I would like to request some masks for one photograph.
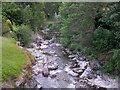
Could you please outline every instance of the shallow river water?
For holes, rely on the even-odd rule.
[[[66,54],[63,47],[53,38],[50,40],[43,40],[43,38],[41,36],[37,35],[37,41],[30,43],[35,47],[26,49],[29,51],[30,51],[35,58],[36,62],[35,63],[32,67],[32,79],[28,82],[25,83],[25,87],[32,88],[92,88],[96,90],[96,88],[102,88],[102,90],[106,90],[106,88],[118,88],[117,79],[112,79],[105,75],[101,75],[101,73],[99,72],[93,71],[89,63],[89,61],[85,61],[82,57],[78,57],[81,59],[76,58],[76,55],[72,55],[72,54],[68,56]]]

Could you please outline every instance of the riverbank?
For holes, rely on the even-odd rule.
[[[25,82],[24,83],[24,87],[29,88],[118,88],[118,82],[117,78],[113,78],[105,74],[101,71],[99,69],[100,66],[98,62],[95,60],[90,61],[90,60],[84,58],[79,52],[76,54],[74,54],[68,49],[63,48],[61,44],[57,42],[56,38],[53,38],[49,40],[44,40],[41,36],[37,34],[36,36],[37,36],[36,41],[32,43],[33,48],[29,48],[26,50],[30,51],[35,58],[35,63],[32,67],[32,78]]]
[[[22,47],[18,46],[15,45],[15,43],[16,41],[12,39],[9,39],[1,37],[2,39],[2,80],[0,84],[0,88],[13,88],[15,87],[14,82],[18,79],[23,81],[28,74],[30,75],[31,72],[30,71],[31,65],[34,60],[33,56],[31,56],[31,54],[26,50]]]

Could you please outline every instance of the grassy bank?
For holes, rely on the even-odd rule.
[[[0,37],[1,38],[2,38],[2,79],[5,80],[10,77],[16,77],[20,74],[21,68],[26,62],[27,58],[25,54],[24,55],[24,51],[23,51],[18,47],[15,45],[15,40],[11,39],[9,39]]]

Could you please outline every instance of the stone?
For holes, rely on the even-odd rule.
[[[56,46],[59,47],[62,45],[58,43],[57,44],[56,42]]]
[[[50,47],[55,47],[56,45],[56,43],[52,43],[51,45],[50,43]]]
[[[65,49],[65,52],[69,54],[73,54],[72,53],[69,49]]]
[[[44,45],[48,45],[50,43],[48,41],[44,41],[43,43]]]
[[[51,70],[56,70],[58,68],[58,64],[57,63],[53,63],[55,64],[48,65],[48,69]]]
[[[58,75],[54,74],[50,74],[51,79],[52,78],[54,78]]]
[[[34,48],[35,47],[36,47],[38,46],[34,43],[31,43],[30,46]]]
[[[81,61],[85,60],[81,57],[78,59]]]
[[[78,76],[78,74],[74,72],[68,67],[66,67],[64,71],[65,71],[70,75],[74,77]]]
[[[16,87],[19,87],[22,82],[18,81],[15,82]]]
[[[47,67],[43,68],[42,72],[43,76],[47,77],[49,75],[49,71]]]
[[[40,48],[43,49],[48,48],[48,46],[43,44],[41,44]]]
[[[70,59],[73,61],[77,61],[77,58],[72,58],[74,59]]]
[[[53,43],[56,39],[57,38],[51,38],[53,39],[49,40],[49,43]]]
[[[81,84],[76,84],[75,88],[87,88],[87,85],[82,84],[80,83]]]
[[[40,50],[41,48],[40,47],[36,47],[36,50]]]
[[[33,68],[33,72],[36,76],[37,75],[43,71],[38,67],[40,66],[36,66],[34,67]]]
[[[39,84],[38,83],[37,88],[41,89],[43,87]]]
[[[75,56],[76,55],[69,55],[68,58],[73,59]]]
[[[58,55],[55,55],[56,58]]]
[[[89,75],[93,75],[90,73],[92,73],[92,69],[88,66],[86,70],[85,68],[85,70],[80,77],[81,78],[88,78]]]
[[[89,63],[85,61],[80,61],[79,60],[78,65],[80,65],[80,69],[84,69],[82,70],[86,69],[86,68]]]
[[[74,68],[73,71],[74,72],[79,74],[83,72],[84,71],[78,68]]]
[[[38,54],[36,54],[35,58],[39,58],[41,56]]]

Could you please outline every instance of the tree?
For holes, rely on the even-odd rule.
[[[51,19],[49,18],[54,18],[56,12],[57,16],[59,11],[59,7],[61,3],[62,2],[45,2],[45,6],[44,10],[46,17],[46,18]]]

